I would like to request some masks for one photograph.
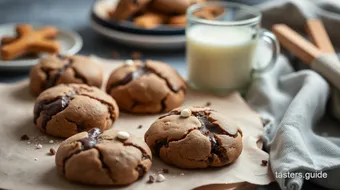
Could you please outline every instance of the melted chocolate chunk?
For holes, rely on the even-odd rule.
[[[51,101],[42,101],[38,103],[35,105],[34,122],[36,124],[38,117],[39,119],[40,114],[44,114],[42,116],[42,128],[45,129],[48,121],[51,120],[52,116],[53,116],[62,111],[67,107],[71,99],[73,98],[74,94],[75,93],[71,92],[61,97],[57,97],[55,100]]]
[[[134,71],[129,73],[120,81],[110,86],[110,90],[113,88],[115,88],[122,85],[125,85],[134,80],[135,80],[143,75],[154,73],[155,74],[159,77],[163,79],[166,83],[169,89],[174,92],[176,93],[180,91],[181,90],[185,90],[181,87],[176,87],[170,83],[170,81],[160,75],[153,70],[149,68],[144,64],[144,65],[137,67],[138,68]]]
[[[154,183],[155,179],[152,175],[150,175],[148,180],[147,183]]]
[[[68,62],[60,69],[59,69],[55,75],[51,76],[50,76],[48,71],[46,71],[44,72],[48,75],[47,76],[46,82],[43,88],[45,89],[55,86],[58,79],[63,75],[67,68],[68,68],[72,65],[73,61],[72,59],[68,59],[65,57],[60,55],[57,56],[61,61],[65,61],[67,59]]]
[[[78,140],[82,145],[82,149],[74,152],[68,156],[64,158],[63,162],[64,164],[63,172],[65,173],[65,167],[67,160],[69,160],[72,156],[80,153],[80,152],[88,150],[94,148],[94,147],[98,142],[98,136],[103,133],[102,132],[99,128],[94,128],[88,131],[88,137]],[[104,168],[109,169],[103,160],[103,157],[100,151],[97,149],[99,153],[99,160],[101,161],[103,169]],[[110,173],[110,170],[109,171]]]
[[[123,85],[125,85],[134,80],[135,80],[143,75],[152,73],[147,69],[148,68],[144,65],[138,67],[137,68],[135,71],[129,73],[120,81],[116,83],[111,85],[110,89]]]
[[[82,145],[82,150],[85,151],[83,150],[88,150],[92,148],[96,145],[98,141],[98,137],[102,132],[101,130],[97,128],[94,128],[89,131],[88,132],[88,136],[89,137],[78,140]]]
[[[200,132],[209,138],[211,145],[211,154],[213,154],[217,155],[220,159],[225,161],[227,158],[227,157],[224,152],[225,150],[220,146],[215,137],[215,134],[229,134],[221,128],[221,127],[215,124],[208,119],[208,115],[205,114],[200,112],[193,113],[193,114],[201,123],[201,128],[199,128]]]
[[[145,168],[140,164],[136,167],[136,169],[139,174],[139,178],[143,176],[144,176],[145,172]]]
[[[156,155],[160,156],[158,155],[160,155],[160,150],[163,146],[168,147],[168,143],[167,140],[158,140],[156,143],[154,149],[155,147],[155,151]]]

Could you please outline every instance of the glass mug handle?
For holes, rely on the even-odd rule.
[[[272,56],[269,62],[265,65],[257,68],[253,68],[253,73],[256,74],[260,74],[266,71],[275,65],[276,62],[280,52],[280,48],[279,43],[275,35],[271,32],[265,29],[261,29],[259,34],[260,38],[271,46],[272,50]]]

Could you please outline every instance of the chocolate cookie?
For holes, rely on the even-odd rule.
[[[103,72],[99,65],[92,61],[89,57],[81,56],[69,56],[53,55],[45,58],[41,59],[41,61],[33,67],[30,73],[30,89],[32,93],[36,96],[46,89],[63,83],[65,84],[74,83],[82,83],[87,84],[91,86],[101,87],[103,78]]]
[[[143,140],[129,135],[128,133],[115,130],[109,130],[102,132],[99,128],[94,128],[87,132],[83,132],[75,135],[65,140],[58,149],[56,156],[56,162],[57,170],[67,178],[68,180],[80,182],[85,184],[100,185],[124,185],[132,183],[146,174],[149,170],[151,166],[152,155],[150,150]],[[124,134],[122,137],[120,133]]]
[[[150,12],[146,12],[145,14],[135,17],[133,20],[134,25],[147,29],[150,29],[158,27],[160,25],[165,23],[168,19],[169,18],[165,15],[160,13]]]
[[[98,88],[80,84],[62,84],[45,91],[38,96],[35,103],[34,112],[34,122],[40,130],[50,135],[58,137],[68,137],[80,132],[86,131],[92,128],[99,128],[103,130],[110,128],[119,115],[118,107],[114,99]]]
[[[165,112],[179,106],[184,100],[186,86],[184,81],[176,71],[167,64],[157,61],[146,60],[145,62],[128,60],[126,64],[113,71],[108,81],[106,89],[107,93],[111,95],[117,102],[121,110],[134,113],[156,113]]]
[[[242,150],[242,132],[234,122],[223,115],[207,107],[192,107],[188,108],[178,108],[163,116],[154,122],[145,134],[145,141],[151,149],[154,154],[158,156],[167,163],[182,168],[196,168],[219,167],[232,163],[238,158]]]
[[[164,0],[153,0],[150,5],[150,7],[154,9],[163,13],[174,14],[184,14],[186,13],[186,9],[191,5],[199,2],[203,2],[204,0]]]
[[[123,20],[127,19],[136,13],[144,8],[151,0],[120,0],[116,8],[113,12],[110,13],[110,17],[115,20]]]

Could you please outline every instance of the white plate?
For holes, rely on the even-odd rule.
[[[150,49],[176,49],[183,48],[185,45],[185,35],[181,36],[159,36],[141,35],[129,33],[126,33],[107,28],[99,24],[92,20],[91,21],[91,25],[94,30],[103,35],[115,41],[126,44],[132,46],[145,48]]]
[[[66,30],[59,28],[57,28],[59,32],[56,40],[58,40],[61,45],[61,51],[60,53],[64,55],[73,55],[79,52],[83,45],[83,43],[82,39],[79,34],[75,32]],[[10,70],[17,71],[28,70],[38,62],[38,59],[27,59],[13,60],[5,61],[0,59],[0,71],[5,70]],[[16,35],[15,30],[15,28],[17,24],[3,24],[5,25],[0,25],[0,39],[4,36],[14,36]],[[35,29],[45,26],[43,25],[33,25],[33,28]],[[45,55],[40,55],[43,56]]]
[[[94,30],[99,33],[115,41],[129,45],[134,46],[151,49],[173,49],[184,48],[186,40],[185,35],[160,35],[140,34],[127,32],[123,32],[103,25],[97,22],[91,17],[91,25]],[[105,14],[108,10],[114,8],[119,0],[99,0],[94,4],[92,12],[100,18],[105,19]]]

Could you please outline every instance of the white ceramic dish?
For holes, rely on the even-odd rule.
[[[97,32],[115,41],[129,45],[134,46],[151,49],[174,49],[183,48],[185,44],[186,39],[185,38],[184,29],[180,30],[176,29],[168,29],[164,28],[147,30],[134,27],[132,25],[130,26],[125,22],[117,23],[108,21],[106,15],[109,10],[114,8],[119,0],[99,0],[93,5],[92,13],[95,17],[92,16],[90,20],[92,28]]]
[[[61,45],[61,51],[60,53],[64,55],[73,55],[79,52],[83,45],[83,43],[82,39],[79,34],[75,32],[66,30],[59,28],[58,27],[59,32],[57,38],[57,39]],[[30,69],[33,66],[37,63],[38,59],[24,59],[5,61],[0,59],[0,71],[8,70],[17,71],[21,71]],[[0,25],[0,39],[4,36],[14,36],[16,35],[15,30],[15,28],[17,24],[3,24],[5,25]],[[44,25],[33,25],[33,28],[39,28],[43,26]],[[1,53],[0,56],[1,58]],[[40,55],[43,56],[45,55]]]

